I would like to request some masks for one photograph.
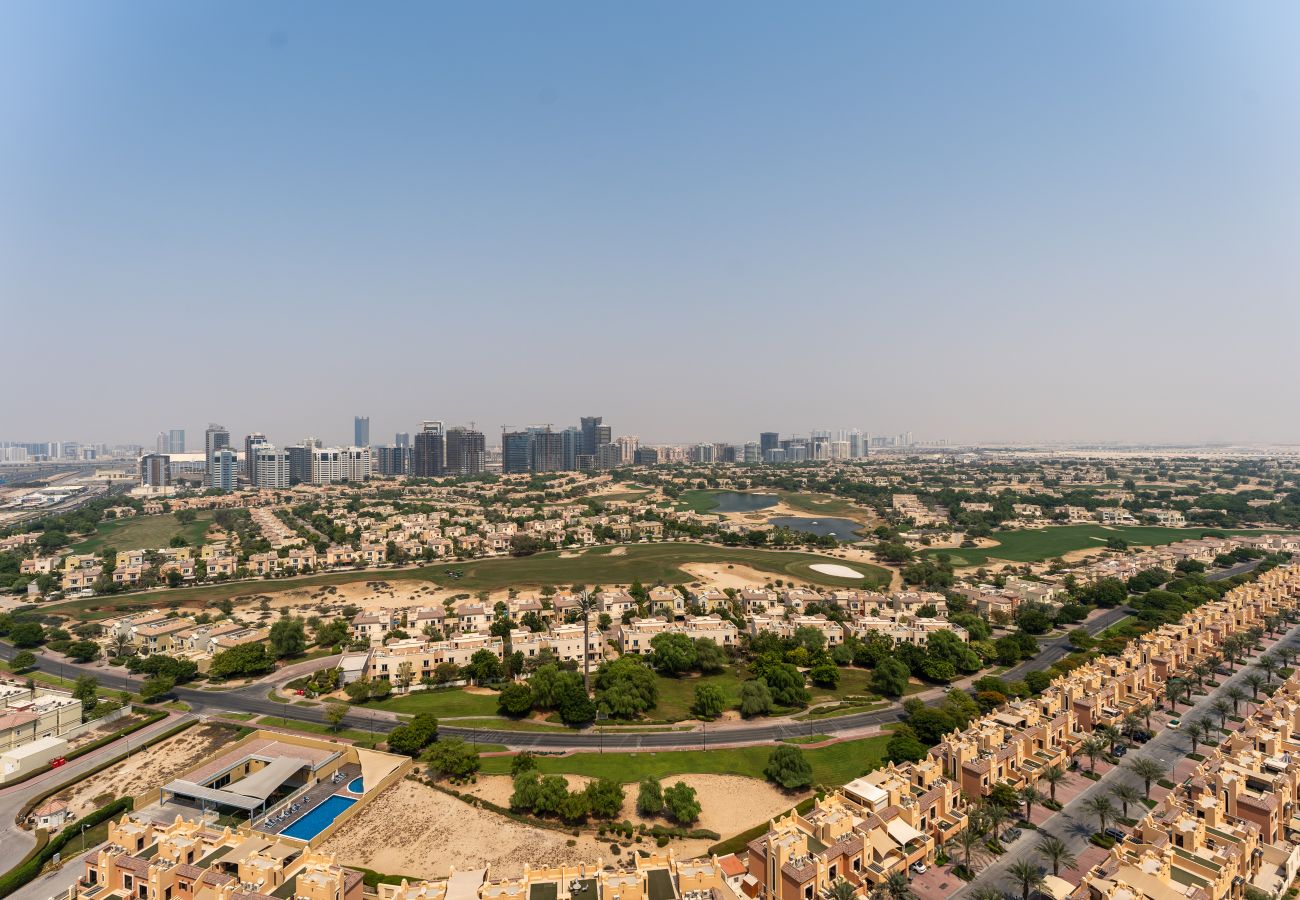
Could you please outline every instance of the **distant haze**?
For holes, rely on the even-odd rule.
[[[184,426],[192,450],[209,420],[285,442],[307,435],[350,442],[353,414],[369,414],[374,444],[427,418],[479,425],[493,443],[501,424],[572,424],[587,413],[647,442],[754,439],[759,431],[846,427],[951,440],[1168,440],[1299,441],[1296,347],[1300,331],[1300,5],[1290,2],[717,3],[105,3],[12,0],[0,9],[0,323],[4,352],[0,440],[80,439],[151,444],[157,430]]]

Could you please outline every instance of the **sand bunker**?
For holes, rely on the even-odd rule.
[[[808,567],[818,573],[834,577],[845,578],[864,578],[864,574],[847,566],[835,564],[819,564],[812,564]]]

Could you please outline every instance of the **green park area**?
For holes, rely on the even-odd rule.
[[[185,524],[179,522],[174,514],[167,514],[108,520],[97,525],[95,534],[70,548],[74,552],[83,554],[97,553],[105,547],[121,550],[166,548],[173,537],[180,536],[191,546],[199,545],[213,519],[211,512],[197,512],[192,522]]]
[[[731,493],[752,493],[778,497],[784,504],[801,513],[828,518],[843,518],[866,524],[870,519],[869,511],[847,500],[830,494],[810,492],[775,491],[759,489],[752,492],[735,492],[715,490],[696,489],[684,491],[677,500],[679,509],[703,513],[713,512],[718,506],[717,495]],[[767,510],[755,510],[760,513]]]
[[[1258,533],[1247,531],[1221,531],[1203,528],[1178,528],[1151,526],[1104,526],[1097,524],[1055,526],[1039,529],[996,532],[997,547],[933,549],[923,552],[927,557],[945,553],[955,567],[987,565],[991,560],[1014,562],[1040,562],[1082,549],[1105,547],[1108,540],[1118,537],[1132,546],[1158,546],[1188,539],[1198,539],[1208,531],[1231,534]]]
[[[545,774],[570,774],[611,778],[623,783],[637,781],[647,776],[662,777],[686,774],[727,774],[764,779],[763,770],[773,749],[770,744],[749,747],[655,752],[585,752],[562,756],[541,756],[537,758],[538,768]],[[869,737],[802,751],[811,766],[814,784],[842,785],[882,765],[890,734]],[[481,771],[485,774],[510,774],[511,757],[484,757]]]
[[[80,598],[50,606],[48,611],[93,619],[126,610],[174,604],[198,608],[220,599],[269,593],[273,590],[376,580],[423,580],[469,592],[515,587],[630,584],[636,580],[646,584],[688,584],[697,580],[680,566],[689,562],[743,565],[786,580],[840,587],[879,587],[889,584],[889,573],[881,568],[854,560],[852,567],[864,573],[864,578],[838,578],[811,570],[812,564],[843,564],[842,560],[808,552],[763,550],[690,543],[660,543],[594,547],[574,554],[551,551],[520,558],[497,558],[459,562],[447,562],[418,567],[372,570],[350,570],[296,578],[233,582],[141,593]]]

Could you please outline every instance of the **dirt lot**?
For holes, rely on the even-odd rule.
[[[69,749],[75,749],[124,729],[146,718],[143,714],[131,713],[113,722],[102,723],[79,734],[69,742]]]
[[[191,727],[172,737],[87,778],[57,795],[56,799],[65,801],[77,815],[81,816],[119,797],[140,795],[179,776],[232,740],[235,730],[226,725],[200,724]]]
[[[414,781],[404,780],[373,799],[362,812],[322,846],[323,851],[336,854],[339,862],[390,873],[426,877],[445,876],[454,860],[459,869],[489,866],[496,877],[519,876],[527,862],[536,866],[612,860],[608,841],[597,841],[593,828],[584,829],[577,838],[568,832],[528,827],[485,809],[480,809]],[[756,780],[734,776],[686,775],[666,779],[666,785],[681,780],[696,788],[703,808],[700,827],[712,829],[725,837],[768,820],[793,805],[797,801]],[[485,776],[468,791],[500,805],[507,805],[512,785],[508,776]],[[701,839],[671,843],[680,858],[704,854],[714,841]],[[635,811],[635,784],[626,786],[627,796],[622,817],[636,823],[644,821]],[[580,788],[588,779],[568,775],[571,788]]]

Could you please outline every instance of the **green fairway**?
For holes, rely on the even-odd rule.
[[[106,521],[99,524],[94,535],[70,548],[77,553],[96,553],[105,547],[112,547],[117,550],[152,549],[166,548],[172,538],[178,535],[184,538],[190,546],[198,546],[212,521],[212,512],[197,512],[195,521],[185,526],[178,522],[172,513]]]
[[[719,492],[710,490],[689,490],[682,493],[678,499],[679,503],[679,509],[687,510],[699,513],[708,513],[717,507],[718,503],[715,495]]]
[[[777,491],[778,495],[785,504],[799,511],[826,518],[842,518],[865,524],[870,520],[870,513],[852,502],[830,494],[816,493],[802,493],[783,491]]]
[[[401,695],[395,695],[381,701],[372,701],[358,706],[403,714],[432,713],[439,718],[461,716],[494,716],[497,710],[497,695],[472,693],[459,688],[441,690],[420,690]]]
[[[680,774],[732,774],[762,779],[767,760],[774,747],[764,745],[752,747],[678,751],[626,753],[578,753],[563,757],[538,756],[538,768],[545,774],[575,774],[596,777],[609,777],[621,782],[632,782],[649,775],[661,778]],[[875,737],[841,742],[824,748],[805,750],[804,754],[811,766],[815,784],[842,785],[880,766],[890,735],[880,735]],[[484,774],[509,774],[511,757],[495,757],[482,759]]]
[[[1153,526],[1102,526],[1098,524],[1079,524],[996,533],[997,546],[976,548],[931,549],[923,552],[927,557],[947,552],[952,564],[957,567],[986,565],[991,559],[1015,562],[1038,562],[1083,549],[1104,547],[1109,538],[1118,537],[1135,546],[1157,546],[1200,537],[1207,531],[1218,531],[1210,528],[1173,528]],[[1261,532],[1231,530],[1222,533],[1236,534]]]
[[[807,552],[731,548],[705,544],[665,543],[623,545],[623,553],[615,555],[612,546],[595,547],[574,556],[552,551],[521,558],[499,558],[434,564],[421,567],[371,570],[350,570],[303,577],[227,583],[123,595],[82,598],[49,606],[48,611],[91,619],[130,609],[173,604],[200,607],[219,599],[269,593],[277,590],[362,581],[425,580],[467,592],[512,587],[519,588],[575,584],[600,585],[629,584],[637,580],[647,585],[662,582],[668,584],[691,583],[697,579],[679,567],[685,563],[711,563],[744,565],[787,580],[841,587],[881,587],[889,584],[890,573],[879,567],[854,560],[852,567],[865,573],[865,578],[839,578],[812,571],[811,564],[843,564],[842,560]]]

